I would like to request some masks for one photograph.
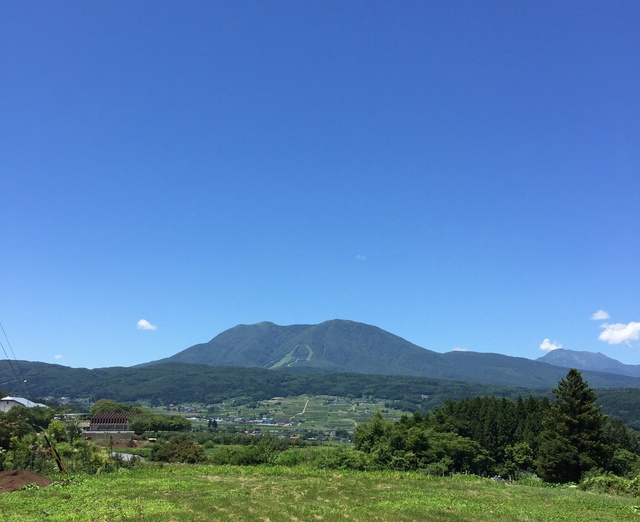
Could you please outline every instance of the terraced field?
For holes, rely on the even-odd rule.
[[[358,424],[366,422],[377,411],[381,411],[387,419],[398,419],[403,412],[385,407],[385,401],[373,399],[353,399],[331,396],[300,396],[287,398],[278,397],[265,401],[245,403],[240,397],[217,405],[216,411],[206,414],[219,419],[244,419],[233,423],[243,426],[255,428],[255,423],[245,422],[250,420],[255,421],[265,419],[270,419],[262,426],[265,431],[282,432],[285,428],[290,429],[294,428],[312,430],[343,430],[352,431]],[[207,420],[195,421],[196,426],[200,424],[205,427]],[[204,405],[189,405],[197,411]]]

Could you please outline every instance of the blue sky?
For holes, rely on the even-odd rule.
[[[0,211],[0,319],[17,358],[80,367],[127,366],[168,356],[241,323],[313,324],[337,317],[376,325],[423,347],[441,352],[459,349],[537,358],[553,347],[602,352],[627,363],[640,364],[640,4],[635,1],[598,2],[422,1],[410,2],[208,2],[4,2],[0,8]]]

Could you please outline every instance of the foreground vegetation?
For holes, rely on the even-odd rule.
[[[514,484],[471,476],[435,477],[420,473],[335,471],[320,470],[303,467],[258,466],[250,467],[165,465],[161,467],[141,467],[112,474],[73,477],[68,484],[54,484],[41,490],[31,489],[0,495],[0,522],[34,521],[104,521],[139,520],[149,521],[268,520],[272,522],[299,520],[399,521],[422,520],[445,521],[611,521],[638,520],[637,499],[588,493],[569,487],[555,488]]]
[[[0,469],[26,469],[51,477],[64,467],[52,455],[59,455],[70,474],[43,490],[29,486],[18,492],[0,496],[0,522],[19,520],[327,520],[547,520],[634,520],[640,517],[640,436],[617,421],[609,421],[596,404],[596,395],[575,369],[552,390],[555,401],[532,396],[515,400],[487,396],[448,402],[425,414],[417,412],[389,421],[379,411],[353,430],[353,444],[322,444],[296,437],[220,432],[212,423],[193,432],[186,431],[185,418],[164,416],[110,400],[96,401],[90,412],[129,412],[140,429],[158,429],[152,440],[119,450],[143,456],[146,462],[124,460],[120,453],[113,453],[112,441],[84,440],[77,424],[55,419],[47,408],[14,408],[0,416]],[[284,414],[289,411],[275,401],[256,406],[270,408],[267,413]],[[293,408],[307,415],[309,400]],[[57,453],[50,447],[49,439],[57,446]]]

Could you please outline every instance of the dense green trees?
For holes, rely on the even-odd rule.
[[[488,397],[478,397],[471,399],[463,399],[456,402],[449,400],[441,408],[436,408],[426,416],[426,422],[441,431],[450,431],[473,440],[479,444],[492,460],[495,473],[508,475],[517,470],[528,471],[532,469],[531,454],[537,448],[538,436],[542,428],[542,419],[549,406],[549,401],[545,398],[541,399],[531,396],[525,399],[519,398],[513,401],[504,398]]]
[[[98,400],[91,406],[90,410],[90,414],[93,415],[100,413],[132,413],[135,411],[142,411],[141,409],[125,404],[119,403],[114,400],[102,398]]]
[[[480,474],[495,473],[513,474],[516,470],[531,470],[533,463],[532,448],[541,429],[541,412],[548,407],[548,400],[531,397],[525,400],[510,401],[493,397],[473,398],[456,402],[449,400],[441,408],[437,408],[423,417],[418,413],[403,417],[396,423],[386,421],[377,413],[370,422],[357,428],[354,436],[355,448],[369,454],[373,465],[377,467],[399,469],[424,469],[435,472],[466,471]]]
[[[357,428],[354,435],[355,449],[370,455],[370,466],[374,468],[406,470],[424,469],[437,474],[455,470],[476,473],[485,473],[490,470],[491,460],[488,453],[475,441],[437,426],[429,417],[423,418],[417,413],[410,417],[404,416],[397,422],[385,421],[378,411],[370,422]]]
[[[354,439],[356,448],[367,455],[372,466],[392,469],[420,469],[444,471],[468,471],[514,477],[523,472],[537,472],[544,480],[552,482],[578,482],[586,471],[601,469],[613,473],[630,475],[640,468],[640,436],[617,421],[608,421],[595,403],[596,396],[577,370],[571,370],[553,391],[556,401],[531,397],[514,401],[493,397],[480,397],[455,401],[449,400],[423,417],[416,413],[412,417],[404,416],[397,423],[386,421],[377,413],[370,422],[357,428]]]
[[[176,416],[153,414],[146,412],[147,413],[137,415],[129,420],[129,428],[139,436],[146,432],[171,431],[187,431],[191,429],[191,422],[180,416]]]
[[[19,407],[15,407],[6,412],[0,412],[0,451],[8,449],[12,437],[20,438],[25,435],[46,429],[53,417],[53,411],[48,408],[40,407],[29,408]]]

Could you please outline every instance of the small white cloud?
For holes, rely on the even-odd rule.
[[[147,320],[143,319],[140,319],[137,323],[137,328],[141,330],[156,330],[158,326],[150,324]]]
[[[354,258],[358,261],[366,261],[366,256],[359,254]]]
[[[562,344],[557,342],[558,341],[552,341],[548,338],[545,338],[541,344],[540,347],[541,350],[548,352],[559,349],[560,349],[564,348]]]
[[[606,320],[610,318],[610,317],[609,313],[603,310],[598,310],[598,311],[592,314],[591,319],[596,321],[601,320]]]
[[[63,359],[63,356],[59,354],[56,354],[54,357],[54,359],[58,360]]]
[[[640,339],[640,322],[630,322],[626,324],[621,323],[609,324],[606,323],[602,325],[603,331],[599,336],[599,340],[600,340],[609,344],[630,344],[630,341]]]
[[[470,351],[466,348],[462,347],[455,347],[451,350],[454,352],[465,352]]]

